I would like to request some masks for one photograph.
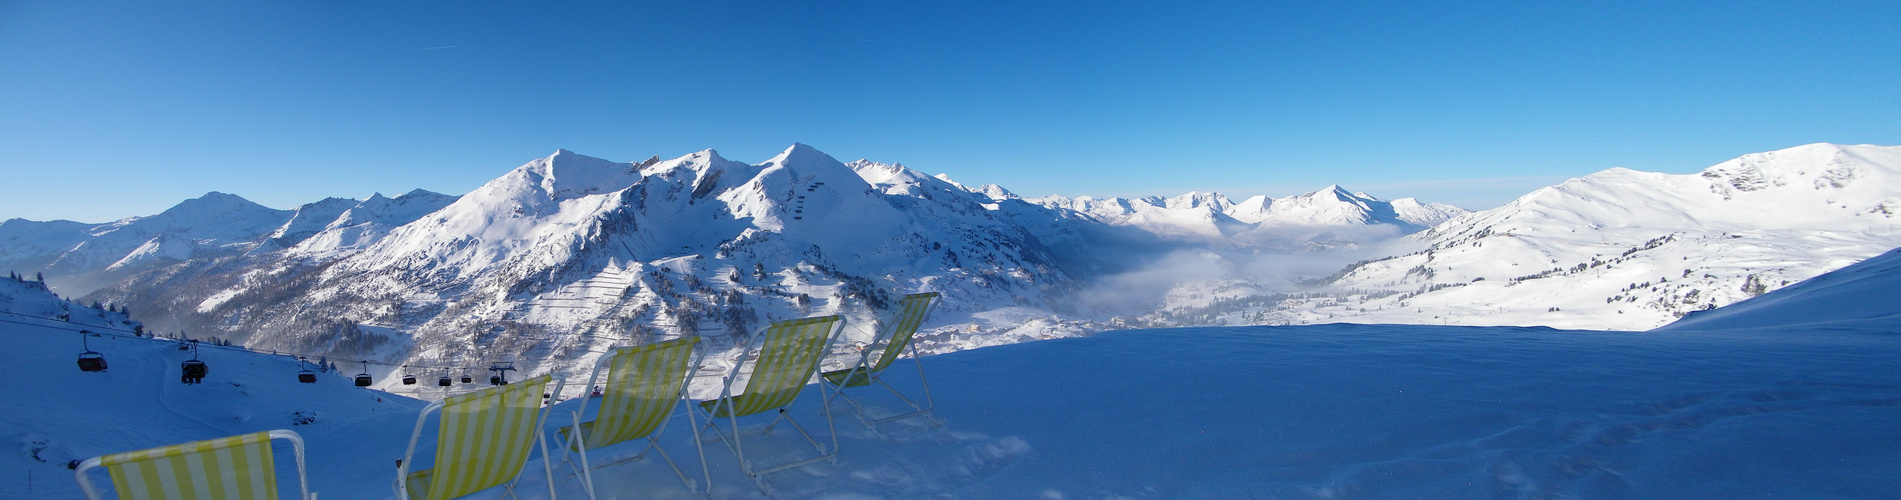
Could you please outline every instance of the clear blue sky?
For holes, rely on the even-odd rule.
[[[567,2],[0,2],[0,216],[97,222],[152,213],[215,189],[282,209],[330,196],[357,198],[418,188],[458,194],[559,147],[619,161],[673,157],[710,147],[733,160],[759,162],[798,141],[841,158],[898,162],[970,184],[996,183],[1025,195],[1173,195],[1189,190],[1281,196],[1336,183],[1386,198],[1414,196],[1483,210],[1543,185],[1615,166],[1682,174],[1742,154],[1816,142],[1901,144],[1901,2],[1655,2],[1637,3],[1247,2],[1194,6],[1108,2],[667,2],[582,6]]]

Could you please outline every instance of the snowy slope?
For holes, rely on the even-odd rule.
[[[0,278],[0,321],[26,321],[30,324],[39,324],[43,322],[37,320],[52,320],[78,328],[89,328],[132,331],[141,327],[140,323],[132,320],[114,304],[106,304],[96,308],[60,298],[52,293],[44,283],[27,278],[23,279]]]
[[[1837,328],[1852,327],[1893,332],[1901,332],[1901,267],[1901,248],[1838,270],[1718,309],[1698,312],[1656,330],[1659,331],[1759,329],[1784,330],[1796,326],[1815,328]]]
[[[1611,169],[1533,192],[1497,209],[1457,217],[1414,237],[1428,245],[1424,251],[1357,264],[1333,277],[1330,288],[1270,305],[1233,303],[1217,309],[1233,321],[1287,323],[1338,321],[1513,325],[1640,330],[1661,326],[1689,312],[1726,305],[1860,261],[1901,245],[1901,232],[1895,231],[1896,213],[1901,207],[1901,147],[1813,144],[1772,152],[1747,155],[1687,176]]]
[[[310,481],[323,498],[388,498],[391,462],[399,457],[422,401],[362,390],[335,372],[323,374],[315,385],[295,381],[299,365],[294,359],[201,347],[199,357],[210,369],[203,384],[187,385],[179,382],[179,363],[192,357],[192,352],[178,350],[179,342],[121,336],[123,332],[100,330],[108,335],[90,338],[90,348],[107,356],[108,370],[96,373],[80,372],[73,364],[80,347],[80,336],[64,321],[28,321],[0,324],[0,340],[28,376],[9,393],[8,403],[0,412],[0,435],[13,452],[1,457],[0,499],[81,498],[67,462],[100,455],[271,429],[292,429],[306,439]],[[288,445],[279,445],[280,485],[296,485]],[[110,483],[102,472],[93,481]]]

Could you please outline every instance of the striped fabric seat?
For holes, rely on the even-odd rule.
[[[708,425],[700,430],[702,437],[708,429],[735,454],[743,471],[752,478],[762,491],[771,492],[763,479],[763,475],[819,461],[836,461],[837,438],[828,407],[825,411],[832,444],[829,451],[783,410],[792,404],[805,386],[815,375],[822,359],[844,324],[843,316],[833,316],[799,319],[775,322],[754,337],[762,335],[764,339],[750,376],[745,383],[743,393],[735,394],[735,383],[741,370],[737,365],[725,378],[721,396],[714,400],[701,402],[699,406],[709,417]],[[745,455],[739,436],[737,418],[765,412],[778,409],[776,418],[764,428],[768,434],[779,421],[787,422],[815,447],[817,456],[758,470]],[[728,419],[732,436],[720,430],[717,424],[720,418]]]
[[[607,377],[604,381],[600,406],[595,420],[581,424],[587,449],[595,449],[632,439],[644,437],[663,425],[681,397],[681,390],[687,378],[691,359],[700,338],[691,337],[659,343],[617,349],[612,356]],[[559,429],[565,439],[573,426]]]
[[[440,421],[434,467],[407,472],[417,436],[413,433],[399,486],[411,500],[438,500],[456,498],[514,481],[520,476],[539,435],[539,424],[543,416],[542,397],[553,377],[545,375],[512,384],[450,397],[423,410],[416,429],[419,434],[428,412],[440,408]],[[512,483],[507,494],[513,496]]]
[[[588,384],[591,389],[597,381],[602,382],[600,405],[594,420],[560,428],[562,442],[566,444],[563,460],[572,465],[568,452],[578,452],[582,467],[575,472],[584,477],[591,497],[593,491],[590,470],[612,464],[590,465],[588,451],[634,439],[647,438],[649,445],[631,460],[643,457],[648,450],[658,450],[691,491],[695,489],[694,481],[686,477],[663,449],[658,448],[658,437],[675,409],[700,362],[695,356],[702,339],[698,337],[690,337],[657,343],[617,349],[597,362]],[[585,399],[580,408],[572,414],[577,423],[588,408]],[[607,375],[604,381],[599,378],[604,367]],[[705,469],[703,451],[701,457],[703,473]]]
[[[871,375],[882,371],[901,355],[924,320],[939,294],[937,291],[907,295],[901,299],[899,309],[895,316],[896,320],[890,334],[873,342],[874,347],[881,340],[884,344],[883,349],[867,349],[863,360],[851,368],[823,373],[823,377],[833,384],[845,387],[863,386],[871,382]],[[879,354],[875,361],[869,357],[872,353]]]
[[[774,322],[765,332],[765,341],[750,377],[745,384],[744,393],[700,403],[716,417],[745,416],[784,407],[791,403],[810,379],[831,339],[833,330],[843,322],[842,316],[831,316]]]
[[[275,437],[293,442],[299,475],[300,498],[311,499],[304,473],[302,439],[290,430],[273,430],[102,456],[86,460],[76,467],[76,476],[84,493],[92,500],[101,499],[86,474],[90,468],[105,467],[121,500],[196,499],[211,500],[234,499],[277,499],[278,495],[271,440]]]
[[[912,340],[940,295],[936,291],[906,295],[901,299],[899,309],[893,313],[890,332],[877,337],[851,368],[822,373],[822,378],[836,387],[826,399],[827,408],[834,399],[842,399],[851,404],[855,415],[864,425],[879,433],[876,424],[922,415],[934,426],[940,423],[933,415],[934,403],[921,364],[917,363],[917,352]],[[899,357],[907,347],[911,349],[915,364],[919,366],[918,372],[925,396],[925,404],[921,405],[905,396],[881,379],[884,369]],[[874,418],[868,415],[864,406],[843,391],[844,388],[868,385],[873,382],[877,382],[910,407],[913,411]]]

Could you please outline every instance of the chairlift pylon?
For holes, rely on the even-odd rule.
[[[372,377],[367,371],[367,361],[363,362],[364,371],[356,376],[354,382],[356,387],[368,387],[372,385],[373,381]]]
[[[78,356],[77,363],[78,367],[84,372],[99,372],[107,369],[107,362],[101,353],[90,350],[87,337],[93,334],[88,330],[80,330],[83,352]]]
[[[488,370],[496,372],[496,374],[491,376],[490,381],[491,385],[498,386],[507,385],[506,372],[517,369],[512,366],[512,362],[502,361],[498,361],[492,363]]]

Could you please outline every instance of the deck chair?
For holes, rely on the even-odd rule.
[[[89,458],[75,466],[77,480],[83,493],[91,500],[101,500],[101,495],[85,473],[100,466],[107,469],[119,498],[123,500],[192,499],[277,499],[278,493],[271,439],[283,439],[292,443],[297,464],[300,500],[315,500],[316,495],[308,490],[301,436],[291,430],[272,430]]]
[[[703,441],[707,430],[712,430],[715,438],[724,443],[737,457],[741,468],[766,494],[772,492],[764,480],[764,475],[822,461],[836,462],[837,438],[828,408],[825,413],[832,444],[828,450],[785,412],[817,372],[819,364],[845,322],[843,316],[831,316],[779,321],[751,335],[744,346],[751,346],[754,339],[764,337],[758,356],[753,359],[753,370],[742,391],[734,386],[744,362],[743,358],[724,379],[721,395],[716,399],[699,403],[699,408],[706,413],[708,424],[695,435]],[[767,434],[782,420],[788,423],[811,443],[817,452],[816,456],[763,469],[758,468],[744,455],[737,418],[777,409],[777,416],[762,431]],[[720,418],[728,419],[732,432],[730,438],[717,427]]]
[[[558,379],[552,375],[544,375],[511,384],[450,397],[427,406],[421,411],[404,457],[398,464],[398,474],[395,486],[398,500],[440,500],[460,497],[507,483],[504,495],[518,499],[513,490],[526,468],[531,445],[540,445],[549,484],[549,498],[554,498],[552,469],[541,427],[547,413],[541,402],[548,382]],[[430,413],[440,410],[440,421],[434,467],[422,469],[412,469],[416,444]],[[554,394],[558,394],[565,383],[557,383]]]
[[[605,367],[607,375],[602,386],[600,406],[593,421],[580,422],[591,398],[584,398],[580,408],[572,414],[574,425],[562,427],[558,430],[563,446],[563,462],[574,468],[576,455],[580,460],[574,475],[581,476],[591,499],[595,494],[590,470],[610,466],[615,463],[591,465],[588,452],[621,442],[645,437],[648,444],[640,453],[625,461],[638,460],[649,451],[657,451],[690,490],[697,491],[695,481],[687,477],[659,444],[658,440],[704,357],[706,350],[700,348],[701,337],[690,337],[657,343],[617,349],[598,360],[586,387],[594,388]],[[708,477],[703,447],[700,451],[703,477]],[[693,419],[693,411],[687,411],[689,419]]]
[[[828,408],[833,399],[842,399],[852,405],[856,417],[866,426],[876,431],[875,425],[916,416],[923,416],[934,426],[940,424],[932,413],[934,403],[920,363],[918,370],[926,401],[922,406],[908,398],[880,378],[883,371],[909,347],[914,361],[918,358],[916,347],[910,341],[934,305],[939,292],[908,294],[900,302],[900,306],[887,323],[892,325],[888,332],[875,338],[864,350],[855,365],[850,368],[822,373],[822,378],[835,387],[825,401]],[[912,408],[912,412],[873,419],[868,416],[863,406],[858,401],[843,393],[845,388],[865,386],[875,382],[884,387]]]

